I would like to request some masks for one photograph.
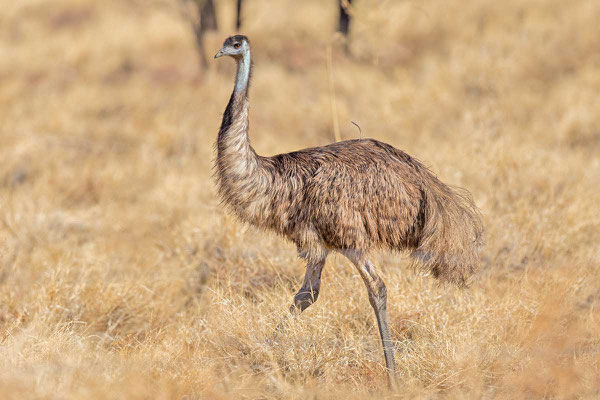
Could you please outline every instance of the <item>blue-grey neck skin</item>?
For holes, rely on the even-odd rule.
[[[238,117],[243,109],[243,104],[248,102],[248,91],[251,72],[251,56],[250,49],[248,49],[243,53],[242,57],[235,58],[237,65],[237,70],[234,88],[228,104],[224,113],[221,127],[219,133],[219,137],[226,136],[237,115]],[[247,120],[247,111],[245,117]]]
[[[236,78],[234,91],[238,93],[243,93],[247,91],[248,87],[250,74],[251,64],[251,56],[249,48],[247,51],[245,51],[243,56],[238,62]]]

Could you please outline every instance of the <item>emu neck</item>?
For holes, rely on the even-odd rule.
[[[237,68],[236,79],[235,83],[234,92],[245,93],[246,97],[248,91],[250,75],[251,67],[251,56],[250,51],[247,51],[242,58],[237,61]]]
[[[248,107],[249,109],[248,94],[249,84],[251,72],[251,56],[250,51],[247,51],[242,58],[236,59],[237,65],[237,71],[235,81],[234,89],[224,114],[219,134],[219,143],[226,137],[236,136],[247,137],[248,123]]]
[[[248,115],[249,107],[248,92],[251,75],[251,56],[249,51],[241,58],[237,59],[237,71],[234,89],[224,114],[217,141],[217,150],[216,169],[218,181],[219,191],[223,200],[236,208],[255,200],[249,196],[248,190],[243,188],[252,187],[258,178],[259,166],[259,158],[251,146],[248,136],[248,128],[249,124]]]

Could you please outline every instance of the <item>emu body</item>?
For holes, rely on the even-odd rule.
[[[251,58],[250,43],[245,36],[237,35],[227,39],[216,57],[228,55],[236,60],[238,68],[233,92],[224,114],[216,145],[217,151],[215,170],[219,195],[225,205],[243,221],[263,229],[274,231],[296,244],[300,256],[307,261],[307,270],[302,287],[295,296],[292,311],[302,311],[316,301],[320,288],[321,273],[328,253],[335,250],[350,259],[364,280],[377,320],[391,384],[394,380],[395,365],[386,311],[386,286],[367,257],[374,248],[410,252],[416,264],[440,279],[462,285],[476,272],[478,265],[478,252],[482,242],[483,228],[478,210],[466,191],[444,185],[421,163],[404,152],[374,139],[351,140],[264,158],[253,151],[248,136],[248,91],[251,73]]]

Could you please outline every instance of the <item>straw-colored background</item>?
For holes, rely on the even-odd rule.
[[[0,397],[17,399],[228,398],[378,398],[388,396],[383,359],[374,318],[361,280],[347,261],[335,255],[326,263],[320,300],[273,340],[273,332],[302,281],[304,267],[291,244],[237,222],[219,207],[212,178],[213,141],[233,85],[234,63],[228,59],[210,60],[209,70],[200,68],[191,30],[176,0],[146,1],[27,0],[3,2],[0,13]],[[333,80],[342,139],[360,137],[351,120],[360,124],[364,135],[385,141],[421,159],[445,182],[469,188],[482,211],[488,236],[482,271],[471,290],[438,287],[434,280],[411,272],[404,257],[380,254],[373,257],[388,285],[390,316],[403,398],[598,398],[600,394],[600,44],[600,2],[593,0],[356,1],[350,46],[353,56],[346,57],[335,34],[336,1],[246,0],[244,33],[252,40],[255,65],[251,99],[251,141],[259,154],[269,155],[332,142],[333,120],[326,54],[333,42]],[[221,31],[206,38],[209,58],[233,30],[233,1],[217,2]]]

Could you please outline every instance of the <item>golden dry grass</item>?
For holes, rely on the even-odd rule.
[[[321,299],[274,339],[273,333],[301,282],[304,267],[290,244],[241,224],[225,214],[217,202],[211,172],[214,139],[232,86],[234,65],[228,60],[212,63],[209,71],[199,69],[193,37],[175,1],[30,0],[3,4],[0,14],[0,386],[2,398],[28,399],[361,398],[521,398],[592,399],[600,397],[600,41],[598,37],[598,0],[406,1],[356,2],[351,49],[355,57],[345,57],[334,35],[335,1],[247,1],[245,32],[253,42],[256,66],[251,94],[251,139],[258,152],[265,155],[329,143],[334,138],[326,55],[332,40],[335,90],[342,138],[359,137],[350,119],[360,124],[365,135],[386,141],[426,162],[443,181],[469,188],[483,213],[488,237],[482,272],[469,291],[442,286],[409,270],[406,258],[381,253],[374,258],[388,285],[390,315],[401,383],[401,393],[388,393],[378,334],[362,282],[348,261],[332,256],[325,267]],[[223,30],[208,37],[207,48],[216,52],[233,25],[232,1],[218,4]]]

